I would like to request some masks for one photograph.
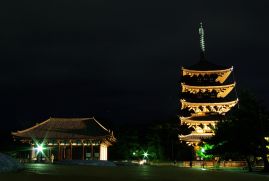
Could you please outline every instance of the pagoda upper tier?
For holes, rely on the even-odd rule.
[[[211,95],[211,98],[224,98],[232,91],[236,84],[237,83],[228,84],[228,85],[210,86],[202,86],[204,85],[198,86],[188,85],[184,83],[181,83],[182,91],[182,93],[187,94],[198,95],[198,96],[202,94],[207,93]]]
[[[200,61],[197,63],[193,65],[185,67],[182,67],[181,72],[182,70],[182,82],[186,82],[185,83],[189,82],[195,84],[203,83],[203,85],[208,84],[210,85],[223,84],[227,79],[232,72],[233,71],[233,67],[227,67],[219,65],[217,65],[206,60],[205,57],[204,52],[201,52],[200,57]]]
[[[199,71],[198,67],[195,69],[189,69],[182,67],[182,72],[183,80],[184,82],[192,79],[192,82],[195,78],[197,82],[201,82],[202,81],[204,83],[208,81],[208,82],[213,83],[218,83],[223,84],[232,72],[233,71],[233,67],[225,69],[216,69],[206,70],[200,69]]]

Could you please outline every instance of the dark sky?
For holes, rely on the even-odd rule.
[[[1,21],[0,36],[0,54],[1,66],[0,70],[1,90],[1,127],[13,129],[20,129],[30,126],[34,123],[43,121],[49,117],[87,117],[92,116],[115,123],[139,123],[157,120],[167,120],[176,115],[179,108],[179,91],[180,69],[181,65],[189,65],[195,63],[199,60],[199,40],[198,29],[200,21],[203,21],[206,35],[206,56],[208,60],[217,64],[234,66],[236,78],[239,88],[247,88],[253,91],[259,98],[269,103],[269,78],[268,74],[269,56],[269,10],[268,0],[250,1],[206,1],[188,0],[184,1],[174,0],[161,1],[157,0],[130,1],[126,0],[60,0],[54,1],[18,0],[0,2],[0,17]]]

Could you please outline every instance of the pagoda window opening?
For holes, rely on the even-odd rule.
[[[203,76],[201,75],[200,74],[197,78],[197,82],[201,83],[203,79]]]
[[[203,95],[207,98],[210,97],[211,94],[210,94],[209,90],[206,90]]]
[[[213,77],[209,77],[211,78],[209,79],[210,83],[211,83],[215,81]]]
[[[183,77],[182,82],[189,82],[191,79],[190,75],[187,75]]]
[[[197,94],[197,98],[201,98],[199,99],[203,98],[203,93],[199,91]],[[193,97],[194,97],[194,96],[193,95]]]
[[[212,90],[210,96],[212,98],[217,98],[218,93],[217,92],[216,90]]]
[[[204,75],[204,80],[205,82],[209,82],[209,75],[207,74]]]
[[[210,77],[210,83],[212,83],[216,82],[216,80],[218,77],[218,75],[216,74],[211,74]]]

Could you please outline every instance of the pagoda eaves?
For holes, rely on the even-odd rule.
[[[196,76],[199,77],[197,76],[213,75],[213,74],[218,76],[216,80],[215,81],[217,82],[224,83],[225,81],[229,76],[233,70],[233,67],[227,69],[217,70],[196,70],[186,69],[182,67],[182,76],[188,76],[192,77]]]
[[[235,87],[236,83],[235,82],[232,84],[216,86],[196,86],[188,85],[184,83],[181,83],[182,91],[183,92],[188,92],[192,94],[196,94],[200,92],[205,93],[203,92],[208,92],[212,93],[213,91],[213,90],[217,92],[217,98],[223,98],[227,96],[233,89]]]
[[[182,99],[180,100],[181,104],[181,109],[186,109],[186,107],[189,111],[193,110],[196,114],[203,113],[215,113],[224,114],[226,113],[233,107],[238,103],[238,99],[234,100],[235,101],[224,102],[206,103],[200,103],[187,102],[186,100]]]
[[[191,118],[193,117],[180,117],[181,123],[184,123],[188,125],[195,124],[208,124],[206,125],[210,124],[215,125],[217,122],[218,121],[213,119],[211,120],[196,120]]]
[[[202,133],[197,134],[193,133],[194,134],[186,135],[179,135],[180,140],[182,141],[186,141],[187,143],[198,142],[202,139],[204,139],[212,137],[213,133],[204,133],[200,134]]]

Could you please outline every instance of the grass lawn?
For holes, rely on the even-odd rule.
[[[27,164],[25,170],[18,173],[4,173],[0,174],[0,180],[3,181],[21,180],[34,181],[60,181],[59,179],[66,181],[88,180],[95,181],[112,181],[125,180],[129,181],[138,180],[166,181],[188,181],[192,180],[199,181],[240,181],[238,180],[247,181],[269,181],[269,175],[253,174],[252,173],[240,172],[215,171],[211,170],[203,170],[199,168],[190,168],[168,167],[169,166],[161,167],[146,166],[122,167],[102,167],[84,166],[62,165],[36,164]]]

